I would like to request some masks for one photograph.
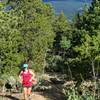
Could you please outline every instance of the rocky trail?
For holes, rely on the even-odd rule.
[[[0,99],[1,100],[23,100],[23,94],[21,93],[17,93],[16,94],[8,95],[2,96],[1,94]],[[49,100],[47,98],[43,96],[38,93],[32,93],[31,98],[31,100]]]
[[[57,88],[60,87],[56,85],[52,85],[52,88],[46,91],[34,92],[32,92],[31,99],[29,100],[64,100],[64,96],[61,92],[60,89]],[[13,93],[9,95],[9,93],[6,93],[6,95],[3,95],[1,92],[0,94],[0,100],[23,100],[23,94],[21,93]]]
[[[46,75],[45,81],[41,84],[43,85],[38,86],[39,90],[38,89],[35,91],[33,90],[31,97],[31,99],[29,100],[64,100],[64,94],[62,92],[62,82],[59,81],[55,78],[51,78],[51,81],[49,77],[48,79]],[[23,100],[23,94],[20,92],[10,93],[10,94],[6,92],[5,95],[1,92],[0,93],[0,100]]]

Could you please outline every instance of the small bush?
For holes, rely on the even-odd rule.
[[[90,90],[90,88],[91,86],[94,87],[92,82],[89,82],[89,84],[86,86],[86,84],[85,83],[88,83],[88,82],[83,82],[83,83],[81,83],[81,85],[79,87],[76,87],[76,85],[75,84],[70,85],[69,87],[64,87],[63,92],[65,94],[65,100],[100,100],[99,94],[98,94],[99,92],[97,93],[97,90],[94,89],[94,90],[92,89]],[[83,89],[84,86],[84,89]],[[90,83],[91,83],[91,84]],[[81,88],[80,88],[81,87]]]

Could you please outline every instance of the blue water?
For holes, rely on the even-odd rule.
[[[63,11],[65,15],[66,15],[68,19],[72,19],[74,15],[78,12],[82,12],[83,11],[83,7],[86,5],[89,7],[91,4],[92,0],[44,0],[44,2],[52,4],[53,7],[56,15],[58,15],[62,12],[60,11]]]

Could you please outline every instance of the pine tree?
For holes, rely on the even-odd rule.
[[[75,31],[76,35],[75,41],[77,42],[74,44],[73,44],[77,49],[74,50],[77,51],[76,59],[78,59],[78,62],[84,63],[84,60],[86,64],[84,65],[84,69],[87,69],[85,68],[88,64],[88,69],[92,69],[93,73],[93,76],[95,76],[95,71],[97,67],[96,63],[98,62],[98,63],[100,62],[99,55],[100,50],[99,48],[100,44],[98,43],[100,43],[99,39],[100,29],[100,19],[99,21],[100,17],[100,1],[98,0],[93,0],[91,7],[87,10],[82,13],[84,14],[80,15],[78,13],[78,18],[77,18],[75,26],[76,27]],[[78,40],[77,37],[77,36],[79,36]],[[88,71],[87,74],[89,73]],[[81,64],[80,66],[82,66]],[[82,73],[82,70],[81,71]]]
[[[12,1],[16,6],[14,6],[14,9],[7,11],[3,11],[5,10],[0,11],[0,21],[1,25],[0,30],[0,56],[1,54],[0,63],[1,73],[7,74],[7,71],[13,73],[11,74],[16,74],[19,70],[18,66],[23,62],[26,60],[30,60],[32,64],[31,66],[38,71],[42,71],[45,65],[45,61],[46,53],[48,49],[49,45],[50,47],[53,41],[54,35],[53,29],[51,24],[52,22],[52,15],[45,11],[51,11],[50,13],[52,13],[52,11],[50,7],[49,6],[44,4],[42,1],[38,0],[23,0],[19,1],[17,0],[13,1],[13,0],[6,5],[10,5]]]
[[[76,25],[78,29],[83,30],[83,29],[89,32],[90,35],[96,35],[96,30],[100,30],[100,1],[98,0],[93,0],[91,7],[87,10],[89,11],[84,11],[83,15],[79,16],[81,15],[78,16],[77,23],[74,25]]]
[[[43,2],[39,0],[29,0],[31,1],[25,0],[22,4],[21,8],[20,9],[22,10],[24,17],[22,25],[21,32],[23,35],[24,43],[23,47],[25,52],[26,52],[25,56],[30,60],[31,60],[33,68],[35,68],[37,70],[42,70],[40,69],[44,68],[45,59],[46,55],[46,50],[47,52],[48,48],[51,44],[53,40],[54,36],[54,35],[51,23],[52,21],[51,17],[53,17],[47,14],[49,13],[45,11],[50,10],[50,9],[47,5],[43,4]]]
[[[55,20],[53,25],[55,34],[54,43],[53,41],[53,46],[50,51],[50,53],[48,53],[48,63],[51,65],[49,66],[52,70],[57,71],[63,71],[64,69],[64,61],[65,61],[68,49],[71,47],[71,26],[67,20],[63,12],[62,11],[60,15],[55,17]]]
[[[13,11],[8,13],[6,13],[2,11],[0,11],[0,26],[1,24],[0,31],[0,66],[1,70],[0,71],[5,74],[5,73],[8,74],[6,73],[11,74],[16,74],[17,71],[18,73],[18,67],[17,67],[20,62],[23,61],[24,57],[22,53],[22,52],[19,51],[20,47],[21,46],[23,42],[22,41],[21,33],[20,32],[17,28],[18,28],[18,22],[22,21],[21,20],[21,17],[16,16]]]

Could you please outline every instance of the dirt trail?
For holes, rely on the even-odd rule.
[[[33,92],[31,96],[31,100],[64,100],[64,96],[63,95],[60,91],[61,90],[57,90],[57,86],[54,85],[52,86],[53,88],[47,91],[39,92]],[[11,95],[2,96],[2,94],[0,94],[0,100],[23,100],[23,94],[21,93],[14,93]]]
[[[62,84],[59,84],[59,82],[55,83],[56,80],[55,79],[51,81],[49,80],[50,81],[46,80],[48,81],[45,80],[45,83],[42,84],[47,87],[50,86],[51,88],[46,89],[48,90],[40,90],[42,89],[35,91],[37,92],[33,92],[31,98],[31,100],[64,100],[65,98],[63,93],[62,92]],[[12,95],[8,95],[8,92],[7,94],[6,92],[7,95],[3,96],[4,95],[0,93],[0,100],[23,100],[23,94],[21,93],[13,93]]]
[[[17,93],[19,94],[15,93],[17,94],[7,95],[3,97],[2,96],[1,94],[0,99],[1,100],[23,100],[23,94],[21,93]],[[47,98],[43,96],[38,93],[32,93],[31,98],[31,100],[50,100],[48,99]]]

